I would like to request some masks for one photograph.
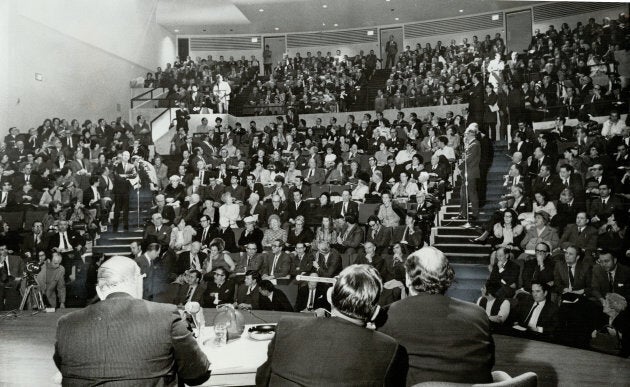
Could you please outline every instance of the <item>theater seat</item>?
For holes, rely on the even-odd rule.
[[[493,383],[481,384],[470,384],[462,383],[440,382],[435,381],[419,383],[412,387],[457,387],[461,386],[484,387],[537,387],[537,374],[533,372],[527,372],[515,377],[511,377],[506,372],[500,371],[492,371]]]

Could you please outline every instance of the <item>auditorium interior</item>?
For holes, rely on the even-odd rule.
[[[173,306],[190,318],[190,304],[201,308],[202,327],[195,337],[211,364],[211,376],[203,385],[257,385],[257,370],[267,359],[268,341],[244,337],[215,347],[200,339],[227,315],[241,317],[246,325],[276,323],[288,316],[329,320],[339,310],[330,295],[343,270],[356,265],[375,268],[381,285],[377,311],[365,325],[384,337],[379,320],[407,298],[418,297],[410,268],[411,255],[437,250],[455,274],[442,295],[471,304],[482,313],[493,341],[492,380],[484,383],[468,378],[407,381],[407,385],[430,386],[606,386],[630,384],[630,65],[629,2],[433,0],[1,0],[0,9],[0,139],[0,385],[41,386],[67,385],[67,368],[58,365],[58,319],[102,303],[98,288],[102,267],[114,255],[134,259],[143,277],[142,299]]]

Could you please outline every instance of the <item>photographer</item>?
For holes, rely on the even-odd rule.
[[[62,258],[61,254],[56,252],[52,254],[52,258],[50,261],[46,260],[38,265],[40,270],[35,277],[36,282],[44,296],[45,305],[53,308],[57,308],[57,300],[59,303],[59,308],[65,308],[66,299],[65,274],[65,270],[63,266],[61,266]]]

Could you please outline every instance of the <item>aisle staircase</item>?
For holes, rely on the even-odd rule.
[[[480,296],[480,289],[489,275],[487,268],[492,247],[485,245],[471,244],[468,239],[477,237],[483,232],[482,228],[499,206],[500,197],[505,193],[503,186],[503,176],[509,168],[510,160],[506,156],[508,146],[506,142],[495,142],[494,147],[494,158],[493,163],[488,173],[486,203],[481,209],[478,220],[471,222],[473,228],[462,228],[466,221],[455,219],[459,213],[460,202],[459,185],[456,186],[446,204],[439,213],[439,226],[432,229],[431,241],[433,246],[443,251],[453,265],[456,273],[455,283],[447,293],[451,296],[473,302]]]
[[[374,101],[376,97],[378,89],[384,90],[386,84],[386,80],[389,78],[390,70],[376,70],[374,74],[367,84],[367,98],[358,96],[359,99],[352,104],[349,110],[353,111],[370,110],[374,110]]]
[[[153,198],[151,192],[147,189],[141,189],[138,196],[133,190],[130,196],[130,204],[129,221],[130,231],[125,231],[120,225],[119,232],[114,233],[110,225],[108,231],[100,234],[100,238],[96,240],[92,247],[92,255],[102,254],[106,256],[121,255],[130,255],[130,244],[135,241],[141,242],[145,223],[150,217],[150,209],[153,202]],[[139,201],[140,212],[138,212],[138,197]]]

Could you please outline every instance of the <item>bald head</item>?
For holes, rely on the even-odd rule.
[[[444,253],[434,247],[427,246],[409,255],[405,263],[407,278],[407,285],[413,293],[420,293],[443,294],[449,289],[454,277],[454,273]]]
[[[142,298],[142,281],[141,272],[139,267],[134,260],[123,256],[113,256],[102,264],[98,270],[97,279],[97,292],[102,301],[106,299],[109,294],[117,292],[127,293],[136,298]]]

